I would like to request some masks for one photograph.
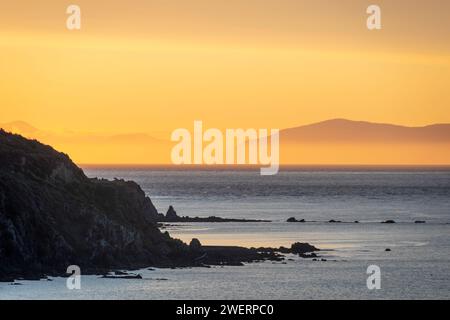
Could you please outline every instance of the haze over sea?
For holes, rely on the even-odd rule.
[[[292,256],[293,261],[256,263],[238,267],[216,267],[210,268],[141,270],[144,280],[100,279],[96,276],[82,276],[82,290],[67,290],[63,278],[55,278],[51,281],[21,281],[22,286],[0,285],[0,298],[127,299],[345,299],[353,298],[386,299],[450,299],[450,167],[283,167],[276,176],[259,176],[259,170],[173,169],[166,167],[86,167],[85,172],[89,177],[118,178],[136,181],[150,197],[159,211],[165,213],[169,205],[173,205],[180,216],[217,216],[228,218],[267,219],[271,223],[176,223],[166,228],[172,236],[187,242],[196,237],[204,244],[255,246],[288,246],[295,241],[308,242],[322,249],[321,255],[328,261],[313,261]],[[381,290],[368,290],[366,269],[373,263],[381,268]],[[289,216],[315,222],[287,223]],[[380,224],[387,219],[396,220],[395,224]],[[340,223],[328,223],[331,219],[343,221]],[[416,220],[425,220],[425,224],[416,224]]]

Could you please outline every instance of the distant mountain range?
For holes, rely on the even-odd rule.
[[[361,121],[354,121],[343,119],[333,119],[313,124],[287,129],[280,131],[280,163],[285,164],[363,164],[386,165],[450,165],[450,124],[436,124],[420,127],[409,127],[397,125],[376,123]]]
[[[450,143],[450,124],[436,124],[420,127],[409,127],[397,125],[377,123],[373,123],[364,121],[354,121],[343,119],[333,119],[308,125],[285,129],[280,132],[280,136],[283,142],[288,143],[384,143],[388,144],[397,143],[429,143],[433,144],[438,143]]]

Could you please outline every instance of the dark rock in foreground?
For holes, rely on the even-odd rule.
[[[214,216],[206,217],[198,217],[178,216],[173,206],[169,206],[169,208],[166,215],[159,213],[156,219],[157,222],[210,222],[214,223],[227,222],[272,222],[269,220],[261,220],[243,219],[223,218]]]
[[[69,265],[79,265],[82,273],[94,273],[98,270],[116,268],[126,269],[161,264],[183,264],[191,258],[187,245],[160,232],[155,223],[157,212],[151,201],[137,184],[133,182],[120,180],[111,181],[87,178],[82,171],[70,160],[68,156],[34,140],[29,140],[17,135],[7,133],[1,130],[0,135],[0,278],[6,279],[15,278],[33,279],[55,274],[64,274]]]

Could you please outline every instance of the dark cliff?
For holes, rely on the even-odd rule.
[[[160,232],[155,223],[157,212],[151,201],[136,183],[119,180],[111,181],[88,178],[66,155],[38,142],[0,130],[0,278],[29,277],[64,273],[69,264],[79,265],[84,273],[103,269],[174,265],[184,264],[190,258],[187,245]]]

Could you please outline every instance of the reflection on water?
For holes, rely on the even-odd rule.
[[[314,261],[297,257],[285,264],[268,262],[251,264],[241,267],[219,267],[209,268],[140,270],[145,280],[125,280],[103,279],[93,276],[84,276],[80,292],[67,291],[64,279],[34,282],[23,281],[23,286],[0,285],[0,299],[19,298],[106,299],[348,299],[422,299],[427,298],[450,299],[450,184],[450,170],[422,171],[411,168],[401,171],[327,170],[293,170],[264,178],[251,171],[197,171],[115,168],[86,170],[88,175],[111,179],[115,177],[138,181],[160,211],[164,212],[169,205],[173,205],[180,215],[208,217],[212,215],[230,218],[269,219],[272,223],[219,223],[175,224],[167,229],[172,236],[187,242],[196,237],[204,244],[217,245],[264,246],[268,247],[289,246],[294,242],[307,242],[325,250],[320,253],[327,261]],[[382,275],[382,290],[369,291],[366,286],[366,269],[371,263],[380,266]],[[288,217],[317,221],[316,223],[286,223]],[[396,220],[396,224],[380,224],[387,219]],[[348,223],[327,223],[330,218]],[[426,224],[415,224],[414,220],[426,220]]]

